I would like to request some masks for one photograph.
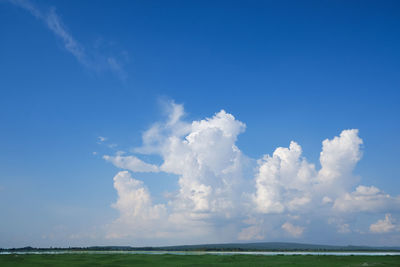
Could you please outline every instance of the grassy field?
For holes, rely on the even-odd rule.
[[[53,255],[49,254],[35,255],[0,255],[0,266],[8,267],[17,266],[252,266],[322,266],[326,267],[331,266],[400,266],[400,256],[310,256],[306,255],[284,256],[232,255],[228,256],[224,255],[156,255],[124,254],[59,254]]]

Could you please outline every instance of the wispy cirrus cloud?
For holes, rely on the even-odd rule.
[[[28,0],[7,0],[14,5],[29,11],[32,16],[43,22],[54,35],[61,40],[65,49],[76,58],[79,63],[89,69],[97,71],[104,71],[104,70],[113,72],[116,76],[123,80],[127,79],[123,64],[123,61],[113,55],[101,55],[97,53],[92,53],[88,52],[84,45],[77,41],[69,31],[56,11],[55,7],[51,7],[46,10],[40,8]]]

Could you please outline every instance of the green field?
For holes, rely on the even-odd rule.
[[[118,254],[45,254],[38,255],[26,254],[19,255],[12,254],[10,255],[0,255],[0,266],[8,267],[15,266],[253,266],[325,266],[323,267],[333,266],[400,266],[400,256],[326,256],[290,255],[281,256],[241,255],[168,255]]]

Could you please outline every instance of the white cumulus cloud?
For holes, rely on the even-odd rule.
[[[118,200],[112,206],[120,212],[120,216],[114,223],[112,227],[112,232],[110,232],[109,237],[122,237],[126,235],[126,231],[134,232],[136,236],[143,233],[157,229],[157,225],[162,223],[161,221],[165,216],[166,210],[165,205],[161,204],[157,205],[153,205],[149,191],[144,185],[142,181],[137,180],[133,178],[128,171],[120,171],[114,178],[114,187],[117,191],[118,195]]]
[[[134,156],[124,156],[119,153],[118,153],[114,156],[104,155],[103,158],[108,161],[112,163],[116,166],[123,169],[129,170],[133,172],[158,172],[159,170],[158,166],[151,164],[145,162]]]
[[[361,185],[356,188],[356,190],[350,193],[346,193],[340,197],[335,200],[333,208],[336,210],[343,212],[354,212],[358,211],[373,212],[381,212],[391,210],[400,210],[400,196],[394,197],[390,196],[374,186],[365,186]]]
[[[391,214],[386,214],[385,217],[386,218],[382,220],[378,220],[376,223],[370,225],[370,229],[369,227],[370,232],[375,233],[386,233],[394,231],[399,231],[400,229],[400,227],[399,226],[394,224],[394,220],[392,218]]]
[[[361,159],[362,152],[361,154],[360,146],[363,142],[361,138],[358,135],[358,129],[343,130],[340,135],[335,137],[331,140],[327,139],[322,142],[323,146],[322,151],[320,154],[320,162],[322,167],[319,172],[319,180],[326,183],[340,183],[345,186],[353,184],[352,173],[356,163]]]
[[[296,226],[292,224],[289,222],[285,222],[281,227],[288,233],[292,236],[295,237],[300,237],[302,235],[305,228],[304,227]]]
[[[338,136],[323,141],[320,156],[321,169],[318,169],[303,156],[301,146],[292,140],[288,147],[279,147],[270,155],[266,154],[257,160],[247,157],[237,146],[238,136],[245,131],[246,125],[227,112],[222,110],[207,118],[190,122],[183,120],[185,113],[182,105],[170,101],[166,106],[167,115],[165,121],[154,123],[143,135],[143,145],[133,150],[133,155],[118,153],[113,156],[107,155],[103,158],[118,167],[135,173],[146,172],[162,172],[176,175],[178,190],[168,193],[168,198],[160,204],[154,204],[151,199],[151,192],[146,189],[145,182],[134,179],[128,171],[119,172],[114,179],[114,185],[118,193],[118,201],[112,206],[120,212],[120,216],[109,227],[109,237],[138,237],[146,239],[150,244],[153,239],[181,242],[227,242],[241,240],[264,240],[269,237],[278,238],[288,236],[298,238],[303,237],[312,232],[313,221],[323,222],[327,225],[334,223],[337,228],[334,233],[338,232],[344,235],[351,232],[352,223],[347,214],[383,212],[397,209],[400,197],[394,197],[384,193],[374,186],[367,187],[358,184],[359,177],[353,174],[354,167],[361,158],[361,146],[363,142],[356,129],[343,130]],[[148,154],[160,156],[162,160],[158,165],[141,160],[136,154]],[[286,220],[296,218],[296,225]],[[307,223],[307,232],[303,224]]]
[[[292,141],[289,148],[280,147],[275,150],[272,156],[266,155],[259,162],[258,172],[255,179],[256,185],[256,191],[253,198],[257,211],[264,213],[281,213],[287,210],[295,210],[305,205],[310,202],[309,189],[315,183],[316,173],[314,165],[308,163],[305,159],[301,157],[302,151],[301,147],[297,143]]]

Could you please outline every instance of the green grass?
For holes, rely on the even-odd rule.
[[[326,267],[333,266],[400,266],[400,256],[335,256],[295,255],[273,256],[251,255],[157,255],[129,254],[47,254],[36,255],[28,254],[12,255],[0,255],[0,266],[4,267],[21,266],[94,266],[98,267],[101,266],[249,266],[253,267],[258,266],[322,266]]]

